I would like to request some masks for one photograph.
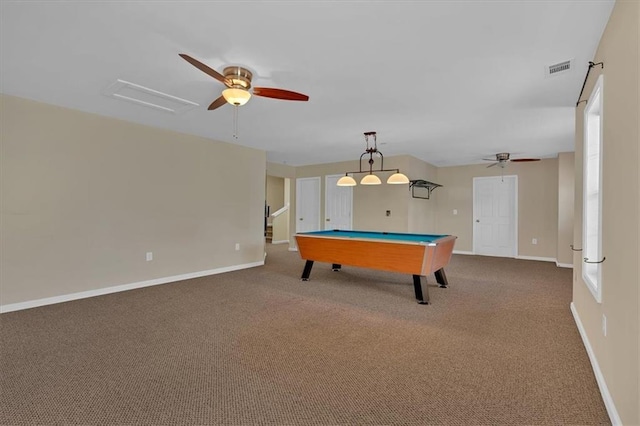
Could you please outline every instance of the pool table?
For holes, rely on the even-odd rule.
[[[339,271],[342,265],[347,265],[409,274],[413,275],[415,296],[419,304],[429,304],[429,296],[425,277],[433,272],[441,288],[446,288],[448,283],[444,270],[451,258],[456,236],[364,231],[327,230],[321,231],[298,233],[295,236],[301,258],[306,261],[301,279],[308,282],[314,261],[331,263],[334,271]]]

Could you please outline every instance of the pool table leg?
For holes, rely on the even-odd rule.
[[[314,261],[312,260],[307,260],[302,274],[301,280],[304,281],[308,281]]]
[[[447,288],[448,284],[448,281],[446,277],[445,272],[443,268],[442,268],[434,272],[434,274],[436,278],[436,281],[440,284],[439,287],[442,288]]]
[[[332,264],[332,271],[340,271],[341,267],[341,265],[339,264],[334,264],[336,263]]]
[[[413,277],[415,296],[419,304],[429,304],[429,298],[428,289],[425,276],[424,279],[425,284],[424,287],[422,285],[423,277],[414,274]],[[423,297],[423,288],[425,289],[424,293],[425,297]]]

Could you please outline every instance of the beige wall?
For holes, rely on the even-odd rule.
[[[609,395],[605,394],[605,402],[609,403],[610,413],[616,413],[623,425],[640,425],[640,329],[639,260],[640,184],[638,170],[640,166],[639,145],[640,97],[639,93],[640,27],[640,2],[618,0],[599,45],[593,62],[604,62],[604,69],[593,68],[586,85],[582,99],[588,99],[599,74],[604,74],[603,97],[603,169],[602,250],[606,260],[602,265],[602,303],[597,302],[583,281],[581,252],[574,255],[573,309],[583,328],[587,347],[591,350]],[[583,115],[585,104],[581,103],[576,110],[576,132],[575,167],[576,171],[574,240],[577,246],[582,247]],[[607,336],[602,331],[603,314],[607,319]]]
[[[274,176],[266,175],[266,200],[267,204],[270,208],[269,214],[271,214],[282,208],[285,204],[285,197],[284,190],[285,192],[284,178]],[[269,223],[273,220],[269,217]]]
[[[573,265],[573,252],[570,247],[573,243],[574,200],[575,172],[574,164],[575,160],[574,153],[568,152],[566,153],[559,153],[558,158],[558,227],[557,250],[557,262],[561,265]]]
[[[509,163],[503,171],[505,175],[516,175],[518,179],[518,256],[526,256],[539,258],[556,259],[558,231],[558,159],[544,159],[537,162]],[[456,243],[456,250],[469,252],[473,251],[473,177],[500,176],[502,170],[498,167],[487,168],[484,164],[465,166],[447,167],[437,168],[437,183],[442,184],[443,188],[436,189],[437,195],[437,228],[439,232],[458,236]],[[539,241],[537,245],[532,244],[533,237]],[[455,208],[459,214],[452,214]]]
[[[263,218],[265,179],[265,152],[162,130],[3,95],[0,99],[1,238],[0,291],[2,305],[12,304],[186,274],[259,262],[264,257]],[[145,252],[153,252],[153,262],[145,261]]]
[[[275,217],[272,218],[273,231],[272,236],[272,243],[276,244],[283,243],[289,243],[290,239],[289,223],[290,219],[290,210],[288,210]]]
[[[269,162],[266,162],[266,171],[267,175],[277,177],[295,179],[295,167],[287,165]]]
[[[438,193],[442,190],[437,188],[431,192],[429,200],[409,196],[408,213],[408,225],[407,232],[416,233],[438,234],[440,231],[436,226],[436,215],[437,211],[436,207],[438,200]],[[437,183],[437,168],[432,165],[413,157],[408,157],[408,165],[405,172],[410,179],[420,179],[432,182]],[[415,188],[414,194],[418,197],[426,197],[428,193],[426,189]],[[411,189],[404,190],[411,194]]]

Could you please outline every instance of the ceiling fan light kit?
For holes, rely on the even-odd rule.
[[[222,91],[222,95],[229,104],[236,106],[241,106],[246,104],[251,97],[251,93],[247,90],[251,88],[252,73],[248,70],[242,67],[236,66],[233,66],[224,68],[223,73],[227,83],[228,88]]]
[[[236,106],[240,106],[244,105],[248,102],[251,97],[250,92],[242,88],[232,87],[223,90],[222,95],[227,102],[232,105]]]
[[[360,185],[379,185],[382,183],[379,177],[375,175],[373,167],[374,163],[374,154],[380,157],[380,169],[374,170],[377,172],[396,172],[387,179],[387,184],[409,184],[409,179],[404,174],[400,173],[400,169],[384,169],[383,164],[384,158],[382,153],[377,148],[376,132],[365,132],[364,134],[366,145],[367,146],[365,152],[360,155],[360,169],[357,171],[346,172],[344,176],[337,181],[337,186],[356,186],[357,184],[354,178],[348,174],[365,173],[367,174],[360,180]],[[369,170],[362,170],[362,160],[365,155],[369,155]],[[373,146],[369,147],[369,138],[371,137],[373,141]]]

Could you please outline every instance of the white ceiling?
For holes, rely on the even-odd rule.
[[[516,157],[554,157],[558,152],[573,151],[574,110],[585,76],[613,6],[614,0],[370,1],[19,1],[0,1],[0,92],[7,94],[265,150],[269,161],[294,165],[356,160],[365,149],[363,131],[378,131],[378,146],[385,156],[409,154],[437,166],[462,165],[482,162],[481,158],[505,151]],[[255,97],[238,110],[238,139],[233,138],[233,106],[227,105],[210,112],[207,108],[225,86],[178,57],[183,52],[219,71],[229,64],[245,66],[254,72],[253,85],[287,89],[310,95],[309,102],[294,102]],[[199,107],[177,114],[161,111],[104,95],[104,90],[118,79],[124,80],[198,103]],[[546,78],[545,66],[572,59],[572,71]]]

